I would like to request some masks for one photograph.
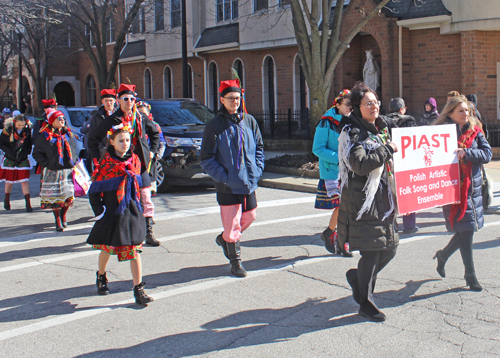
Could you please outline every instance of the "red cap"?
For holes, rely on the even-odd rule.
[[[64,117],[64,115],[61,111],[55,110],[53,110],[48,112],[47,117],[49,125],[52,125],[56,118],[60,117],[60,116]]]
[[[101,99],[104,98],[110,97],[111,98],[116,98],[116,90],[114,89],[103,89],[101,92]]]
[[[54,106],[58,105],[57,104],[55,99],[51,98],[51,99],[42,100],[42,103],[44,107]]]
[[[117,91],[118,93],[118,97],[120,97],[125,94],[131,94],[135,96],[136,96],[135,90],[136,86],[134,85],[120,84],[120,85]]]
[[[237,79],[233,80],[221,81],[219,89],[220,96],[222,97],[226,95],[227,93],[234,92],[242,93],[242,91],[240,87],[240,80]]]

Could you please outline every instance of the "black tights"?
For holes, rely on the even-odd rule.
[[[465,231],[461,232],[458,232],[453,236],[449,242],[446,247],[441,250],[442,252],[443,258],[447,260],[457,249],[460,249],[461,254],[463,263],[465,267],[465,274],[472,274],[475,272],[474,267],[472,247],[474,231]]]

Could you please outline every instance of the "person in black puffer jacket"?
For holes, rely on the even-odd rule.
[[[446,222],[447,230],[455,233],[446,247],[436,252],[434,259],[438,258],[437,271],[441,277],[445,277],[445,265],[448,259],[456,250],[460,250],[465,269],[465,280],[470,289],[474,291],[481,291],[482,287],[477,280],[474,267],[472,247],[474,231],[481,229],[484,224],[481,186],[482,182],[482,174],[481,165],[489,162],[492,157],[492,150],[479,126],[477,125],[475,117],[470,115],[467,100],[463,95],[450,98],[435,124],[456,124],[458,141],[457,155],[460,162],[460,191],[461,203],[443,207],[443,212]]]
[[[390,102],[389,109],[391,113],[385,117],[386,120],[391,130],[391,136],[392,134],[392,128],[399,128],[416,127],[417,125],[415,118],[409,115],[405,115],[407,107],[406,109],[405,103],[403,99],[399,97],[393,98]],[[403,216],[403,234],[412,234],[416,233],[420,229],[416,225],[416,213],[411,213]]]
[[[346,277],[353,290],[353,298],[360,306],[358,313],[371,321],[385,321],[385,314],[380,311],[373,300],[373,293],[378,273],[390,262],[395,255],[399,240],[395,227],[397,209],[394,178],[390,170],[393,154],[397,149],[396,144],[392,142],[387,124],[379,114],[380,103],[375,92],[363,83],[357,83],[351,91],[352,112],[350,117],[344,117],[339,125],[342,129],[339,139],[339,161],[341,188],[341,198],[349,198],[349,200],[341,199],[338,220],[338,238],[341,248],[347,241],[351,251],[359,250],[361,255],[357,269],[347,270]]]

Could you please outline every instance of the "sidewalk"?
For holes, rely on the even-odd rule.
[[[271,171],[278,171],[278,173],[265,170],[259,183],[259,186],[279,189],[296,191],[312,193],[316,193],[316,189],[318,184],[318,178],[309,177],[305,176],[301,176],[301,171],[297,169],[279,168],[272,168]],[[485,165],[487,173],[493,178],[494,182],[500,182],[500,159],[496,159]],[[286,154],[306,154],[306,152],[295,151],[285,152],[270,151],[265,153],[266,160],[272,158]]]

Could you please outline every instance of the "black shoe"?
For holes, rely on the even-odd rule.
[[[469,285],[470,290],[478,292],[482,291],[483,288],[482,287],[479,283],[475,274],[476,273],[471,273],[473,274],[466,274],[464,277],[468,287]]]
[[[142,282],[138,285],[134,286],[134,295],[136,303],[138,304],[147,306],[147,302],[148,303],[155,300],[154,299],[146,294],[144,291],[145,282]]]
[[[351,269],[346,272],[346,277],[347,281],[351,287],[352,291],[352,295],[354,300],[358,305],[360,302],[360,293],[359,289],[357,273],[357,269]]]
[[[4,204],[4,209],[7,210],[11,210],[10,199],[10,193],[6,194],[5,193]]]
[[[440,250],[436,252],[433,258],[433,259],[437,259],[437,265],[436,269],[439,275],[444,278],[446,277],[445,272],[445,265],[447,261],[448,260],[443,257],[444,256],[442,250]]]
[[[418,232],[420,227],[416,226],[412,228],[404,228],[402,233],[405,234],[413,234]]]
[[[241,259],[240,254],[241,253],[240,246],[240,242],[239,241],[235,242],[227,242],[226,245],[231,266],[231,273],[237,277],[247,277],[247,272],[244,268],[241,263]]]
[[[27,213],[28,212],[32,212],[33,210],[31,206],[30,199],[30,194],[26,194],[25,196],[24,194],[25,200],[25,204]]]
[[[228,252],[226,241],[223,239],[222,234],[224,233],[221,233],[221,234],[217,236],[216,241],[217,244],[222,247],[223,251],[224,254],[226,258],[230,260],[230,258]]]
[[[364,317],[369,320],[375,322],[382,322],[386,320],[386,315],[382,312],[375,306],[368,302],[366,304],[362,304],[359,309],[358,314],[363,317]]]
[[[109,294],[109,290],[107,286],[107,282],[108,282],[105,272],[103,275],[99,275],[99,273],[97,270],[96,275],[97,276],[96,281],[97,291],[99,295],[107,295]]]
[[[153,227],[153,221],[152,217],[145,217],[146,223],[147,232],[145,241],[147,245],[158,247],[156,246],[160,246],[160,242],[154,238],[153,234],[153,230],[152,225]]]
[[[352,251],[351,253],[349,250],[349,245],[350,244],[346,243],[344,245],[345,248],[341,248],[337,240],[336,242],[336,246],[337,254],[341,254],[342,255],[345,257],[353,257]]]
[[[322,232],[321,237],[321,238],[324,242],[325,248],[331,253],[335,254],[337,253],[336,248],[337,232],[332,230],[328,228]]]

